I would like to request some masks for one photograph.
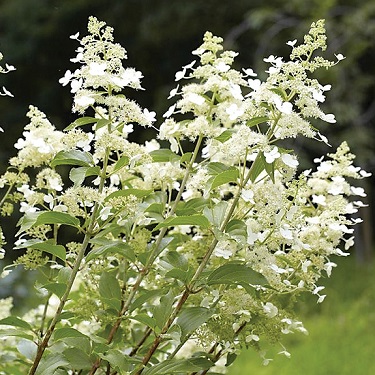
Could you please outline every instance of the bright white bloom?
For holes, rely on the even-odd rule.
[[[274,318],[278,313],[278,309],[275,305],[270,302],[266,302],[268,303],[263,304],[263,310],[266,315],[270,318]]]
[[[266,152],[264,152],[265,159],[267,163],[271,164],[272,163],[278,158],[281,156],[278,150],[278,148],[277,146],[273,146],[270,151]]]
[[[292,103],[288,102],[283,102],[279,96],[275,96],[274,101],[276,108],[281,112],[285,114],[291,114],[293,111],[293,107]]]
[[[59,83],[63,85],[64,86],[65,86],[69,83],[73,76],[72,72],[69,70],[68,69],[65,73],[64,77],[63,77],[59,79]]]
[[[75,99],[75,102],[77,106],[85,108],[89,106],[94,104],[95,103],[95,99],[92,97],[86,96],[87,95],[83,96],[77,97]]]
[[[101,76],[105,75],[107,66],[107,63],[104,62],[104,63],[91,62],[89,66],[89,74],[93,75],[94,76]]]
[[[293,168],[294,168],[298,167],[299,163],[296,157],[296,156],[289,154],[283,153],[285,154],[282,154],[281,158],[284,163],[285,164],[290,167]]]
[[[361,196],[362,197],[366,197],[367,195],[362,187],[353,187],[352,185],[351,190],[351,192],[355,195]]]
[[[336,120],[334,114],[324,114],[321,118],[322,120],[327,122],[330,123],[336,123]]]

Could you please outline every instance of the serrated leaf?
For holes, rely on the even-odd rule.
[[[100,278],[99,285],[99,293],[101,297],[103,302],[107,304],[111,307],[118,311],[121,307],[122,292],[120,287],[119,282],[113,274],[109,272],[103,272]]]
[[[268,284],[267,279],[261,274],[255,271],[251,268],[243,264],[235,263],[229,263],[220,267],[215,270],[208,276],[207,281],[207,285],[222,284],[226,284],[245,285],[249,286],[254,285],[263,285]]]
[[[71,150],[69,151],[62,151],[58,152],[54,158],[50,163],[51,167],[55,167],[59,165],[75,165],[79,166],[88,167],[94,166],[94,162],[93,158],[91,154],[87,152],[78,150]]]
[[[77,186],[81,185],[86,177],[91,176],[98,176],[100,173],[100,168],[97,166],[93,167],[82,167],[72,168],[69,173],[69,179]]]
[[[150,156],[152,157],[154,163],[155,162],[169,162],[176,161],[180,160],[180,156],[176,154],[172,151],[169,149],[158,149],[160,150],[155,150],[150,152]]]
[[[221,172],[215,176],[211,183],[211,189],[214,189],[224,184],[226,184],[232,182],[236,182],[239,176],[239,172],[238,169],[233,167],[234,168],[231,168]]]
[[[247,126],[251,127],[267,121],[270,119],[267,117],[256,117],[249,120],[246,123]]]
[[[166,227],[170,227],[180,225],[189,225],[198,226],[202,228],[208,228],[210,224],[207,218],[203,215],[202,215],[196,214],[198,215],[180,216],[167,218],[166,220],[160,223],[156,226],[154,230],[158,230],[158,229]]]
[[[7,325],[21,328],[24,330],[32,331],[32,329],[31,325],[27,322],[17,317],[13,316],[10,316],[0,320],[0,325]]]
[[[144,375],[154,375],[169,374],[188,373],[197,372],[202,370],[206,370],[214,366],[213,362],[206,358],[197,357],[197,358],[184,359],[178,360],[166,360],[158,364],[146,369],[141,373]]]
[[[188,307],[182,311],[178,319],[177,320],[177,324],[181,327],[182,337],[183,338],[192,333],[210,318],[214,313],[214,311],[203,307]]]

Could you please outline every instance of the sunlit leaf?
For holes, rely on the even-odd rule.
[[[31,325],[27,322],[17,317],[13,316],[10,316],[0,320],[0,325],[8,325],[10,326],[22,328],[23,330],[27,330],[32,331],[32,329]]]
[[[88,167],[94,166],[94,162],[93,158],[91,154],[87,152],[78,150],[72,150],[68,151],[62,151],[58,152],[54,158],[50,163],[53,168],[59,165],[75,165],[79,166]]]
[[[236,182],[239,176],[239,172],[238,169],[234,167],[219,173],[215,176],[211,183],[211,189],[214,189],[224,184],[232,182]]]
[[[210,224],[207,218],[203,215],[196,214],[198,215],[183,216],[171,217],[160,223],[155,227],[155,230],[166,227],[170,227],[180,225],[189,225],[198,226],[202,228],[208,228]]]
[[[69,177],[72,182],[76,185],[81,185],[86,177],[91,176],[98,176],[100,172],[100,168],[97,166],[93,167],[82,167],[72,168],[69,173]]]

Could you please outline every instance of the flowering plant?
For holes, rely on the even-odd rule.
[[[349,196],[365,196],[363,189],[351,186],[346,178],[359,179],[370,175],[352,163],[354,158],[345,142],[326,158],[316,159],[317,169],[297,172],[298,159],[294,152],[282,145],[285,139],[303,136],[329,142],[312,124],[316,118],[334,124],[334,115],[324,113],[320,107],[330,86],[310,77],[315,69],[333,67],[343,56],[337,54],[335,63],[317,55],[317,51],[326,49],[324,21],[313,23],[302,44],[287,42],[292,49],[289,61],[273,55],[264,60],[270,64],[267,79],[262,83],[251,68],[238,71],[232,66],[237,53],[223,50],[222,39],[207,32],[202,45],[192,53],[197,58],[176,73],[177,86],[168,97],[176,101],[164,115],[156,138],[141,144],[127,140],[135,126],[154,127],[156,114],[141,107],[128,97],[129,88],[141,90],[141,72],[123,65],[126,50],[113,41],[113,29],[91,16],[88,25],[88,37],[70,36],[80,44],[72,61],[81,65],[75,72],[68,70],[60,81],[63,86],[69,85],[73,96],[73,111],[81,116],[63,131],[56,130],[40,110],[31,106],[27,115],[31,120],[15,146],[18,151],[0,180],[5,192],[1,205],[2,215],[10,215],[16,206],[21,214],[15,249],[26,250],[13,264],[2,271],[3,278],[17,265],[41,271],[35,287],[44,303],[21,317],[11,315],[11,298],[2,300],[0,314],[1,374],[173,374],[215,374],[225,370],[243,347],[253,347],[267,364],[265,349],[268,343],[281,345],[281,354],[291,356],[281,342],[284,334],[307,331],[292,310],[300,293],[311,292],[320,303],[325,298],[318,280],[336,266],[331,256],[346,256],[353,243],[353,225],[361,220],[347,217],[363,205],[360,200],[349,201]]]

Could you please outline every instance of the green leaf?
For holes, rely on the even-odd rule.
[[[233,167],[220,173],[215,176],[211,183],[211,189],[214,189],[224,184],[232,182],[237,182],[237,180],[239,176],[239,172],[237,168]]]
[[[265,161],[264,156],[262,152],[259,152],[251,167],[250,176],[250,180],[254,183],[256,179],[261,173],[265,168]]]
[[[206,370],[214,366],[213,362],[206,358],[198,357],[195,358],[175,360],[166,360],[158,364],[146,369],[141,373],[144,375],[159,375],[163,374],[167,375],[172,374],[197,372],[202,370]]]
[[[83,338],[88,339],[88,337],[79,331],[71,327],[65,327],[56,329],[55,330],[53,334],[53,337],[55,341],[63,340],[67,338]]]
[[[76,227],[78,228],[80,226],[80,222],[78,218],[74,217],[67,213],[54,211],[45,211],[40,213],[37,217],[35,223],[31,226],[36,226],[46,224],[53,224],[66,225]]]
[[[69,366],[72,368],[83,370],[87,370],[91,368],[93,364],[94,360],[86,353],[77,346],[74,347],[70,348],[69,348],[63,351],[63,355],[68,362],[69,362]]]
[[[27,322],[17,317],[13,316],[10,316],[0,320],[0,325],[7,325],[22,328],[23,330],[27,330],[32,331],[32,329],[31,325]]]
[[[163,328],[171,314],[174,300],[174,295],[170,289],[167,294],[162,296],[160,299],[160,303],[154,307],[153,312],[153,316],[156,322],[156,325],[161,329]]]
[[[207,281],[207,285],[222,284],[232,284],[246,286],[259,285],[263,285],[268,284],[267,279],[261,274],[255,271],[251,268],[243,264],[235,263],[228,263],[216,269],[208,276]]]
[[[50,164],[53,168],[59,165],[76,165],[85,167],[89,167],[94,166],[94,162],[93,158],[91,154],[87,152],[78,150],[71,150],[69,151],[62,151],[58,152]]]
[[[229,169],[230,168],[226,165],[222,163],[218,162],[211,162],[207,164],[207,169],[209,174],[212,175],[216,175],[225,171]]]
[[[217,140],[222,143],[223,143],[230,139],[234,133],[234,131],[230,129],[231,130],[226,130],[222,132],[219,136],[214,139]]]
[[[101,297],[103,302],[107,304],[111,307],[118,311],[120,310],[121,306],[122,292],[118,281],[116,277],[112,273],[108,272],[103,272],[100,278],[99,285],[99,293]]]
[[[150,152],[150,156],[152,157],[154,163],[155,162],[167,162],[178,161],[180,158],[180,156],[176,154],[172,151],[169,149],[158,149],[160,150],[155,150]]]
[[[61,245],[57,245],[53,243],[53,240],[42,241],[36,240],[37,242],[36,242],[32,240],[25,242],[21,244],[21,247],[26,248],[30,248],[40,250],[44,252],[48,253],[64,261],[65,263],[66,257],[66,251],[65,247]]]
[[[100,257],[104,257],[108,254],[113,253],[118,254],[133,262],[135,261],[135,255],[133,250],[131,246],[123,241],[117,240],[111,240],[104,238],[96,238],[90,241],[90,242],[101,246],[93,249],[87,254],[86,259],[87,262]]]
[[[116,191],[110,194],[105,198],[105,202],[107,202],[111,199],[118,197],[126,197],[132,195],[136,196],[138,198],[142,198],[147,196],[153,191],[151,190],[145,190],[129,188],[130,189],[124,189]]]
[[[191,158],[193,154],[192,152],[188,152],[184,153],[181,157],[180,162],[181,164],[185,162],[190,162]]]
[[[242,243],[246,243],[247,239],[247,229],[246,224],[242,221],[237,219],[233,219],[226,225],[225,232],[227,233],[233,238],[237,241]]]
[[[168,263],[173,269],[173,267],[178,268],[182,270],[187,270],[188,268],[188,261],[185,256],[181,254],[176,251],[169,251],[162,259],[162,261]]]
[[[209,221],[211,223],[217,227],[220,227],[224,220],[225,220],[228,204],[226,201],[221,201],[212,208],[206,207],[203,211],[203,212],[205,216]]]
[[[41,212],[37,212],[27,213],[19,220],[18,224],[20,228],[16,235],[18,235],[31,228],[35,226],[46,224],[61,224],[75,227],[79,227],[80,223],[79,219],[72,216],[66,213],[54,211],[43,211]]]
[[[26,333],[19,329],[0,329],[0,337],[2,337],[6,338],[10,336],[13,337],[19,337],[24,338],[24,339],[33,341],[34,340],[34,336],[31,335]]]
[[[106,119],[100,119],[96,121],[98,122],[97,123],[95,129],[97,130],[112,123],[112,120]]]
[[[49,375],[54,374],[54,371],[60,367],[68,366],[70,364],[69,363],[63,355],[62,353],[52,353],[54,354],[49,354],[44,356],[39,365],[35,373],[35,375]]]
[[[247,126],[252,127],[261,123],[268,121],[270,119],[267,117],[256,117],[252,119],[247,121],[246,124]]]
[[[183,310],[177,320],[177,324],[180,326],[182,334],[182,339],[192,333],[204,323],[214,314],[214,311],[203,307],[199,307],[189,307]]]
[[[84,117],[77,119],[67,127],[66,126],[65,131],[68,131],[74,129],[74,128],[86,125],[86,124],[95,123],[99,120],[98,119],[93,117]]]
[[[163,293],[159,290],[158,289],[154,290],[148,290],[140,292],[142,294],[136,299],[135,299],[130,308],[130,312],[133,311],[139,307],[143,306],[147,301],[153,298],[161,295]]]
[[[154,228],[154,230],[158,230],[158,229],[166,227],[170,227],[180,225],[187,225],[198,226],[202,228],[208,228],[210,224],[207,218],[203,215],[195,214],[197,215],[183,216],[171,217],[160,223]]]
[[[109,349],[105,354],[101,355],[101,358],[105,360],[110,364],[111,368],[113,368],[117,371],[123,372],[129,370],[129,364],[134,361],[129,361],[130,357],[126,355],[119,350],[113,349]]]
[[[114,170],[115,173],[125,166],[129,164],[129,157],[125,155],[123,156],[121,156],[119,160],[115,163]]]
[[[72,182],[77,186],[81,185],[86,177],[91,176],[98,176],[100,173],[100,167],[96,166],[94,167],[82,167],[72,168],[69,173],[69,177]]]
[[[144,313],[142,313],[135,316],[130,317],[130,319],[135,320],[153,329],[155,328],[156,324],[156,319]]]
[[[67,286],[66,284],[58,283],[54,282],[56,283],[52,283],[44,284],[43,287],[52,293],[54,293],[57,297],[61,298],[64,294],[67,288]]]

